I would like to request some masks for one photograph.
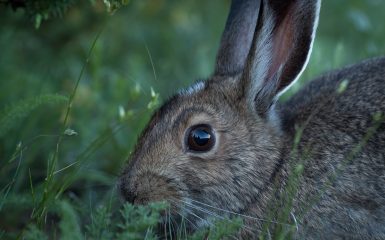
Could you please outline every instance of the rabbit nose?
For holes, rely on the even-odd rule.
[[[127,179],[122,178],[121,180],[120,178],[119,188],[120,186],[120,193],[123,198],[128,202],[132,204],[134,204],[134,203],[137,198],[137,192],[127,183]]]
[[[132,204],[134,204],[136,199],[137,199],[137,194],[136,194],[132,191],[125,191],[123,194],[124,197],[126,201],[127,201]]]

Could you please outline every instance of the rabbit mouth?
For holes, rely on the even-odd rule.
[[[193,200],[186,197],[182,197],[180,198],[168,198],[166,202],[168,203],[168,208],[160,212],[161,216],[161,220],[157,228],[158,232],[159,239],[178,239],[178,234],[191,234],[203,227],[208,227],[212,224],[212,220],[208,214],[200,207],[195,205]]]
[[[224,218],[223,212],[209,206],[206,198],[202,196],[202,192],[196,189],[193,191],[179,179],[175,176],[167,176],[149,170],[138,173],[127,173],[121,176],[119,184],[121,195],[127,202],[136,205],[148,205],[157,202],[166,202],[168,206],[164,210],[160,211],[160,226],[158,226],[158,230],[162,236],[166,230],[170,235],[169,229],[173,230],[173,234],[178,231],[189,232],[193,232],[200,228],[209,226],[216,220]]]

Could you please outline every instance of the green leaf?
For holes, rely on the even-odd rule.
[[[168,207],[167,203],[160,202],[162,203],[151,203],[147,206],[134,206],[130,204],[126,203],[121,211],[123,222],[118,224],[119,229],[120,228],[121,232],[117,234],[116,239],[138,239],[136,240],[145,239],[157,239],[153,230],[160,221],[160,212]]]
[[[342,93],[346,90],[349,83],[349,80],[345,79],[339,84],[337,91],[337,93],[341,94]]]
[[[129,1],[130,0],[103,0],[104,3],[107,8],[107,11],[111,13],[115,12],[117,10],[123,6],[126,5],[128,5]]]
[[[23,239],[28,240],[44,240],[48,239],[48,236],[42,231],[34,225],[29,225],[26,231],[23,235]]]
[[[64,135],[71,136],[75,136],[79,134],[74,130],[69,128],[68,128],[64,131]]]
[[[64,200],[60,202],[60,212],[61,220],[59,226],[61,233],[60,239],[67,240],[78,240],[83,239],[82,233],[80,228],[80,224],[77,213],[73,207],[69,202]]]
[[[40,26],[42,21],[42,15],[40,14],[36,14],[35,19],[35,27],[37,30]]]
[[[151,99],[147,106],[148,109],[152,110],[156,108],[160,103],[159,97],[159,93],[156,93],[152,87],[151,88]]]
[[[111,231],[111,214],[108,209],[104,206],[101,206],[97,208],[95,215],[91,215],[92,219],[90,220],[92,220],[91,224],[86,226],[87,233],[88,239],[113,239],[112,236],[113,236]]]

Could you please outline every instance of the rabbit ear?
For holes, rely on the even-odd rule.
[[[260,0],[232,0],[230,10],[224,31],[222,37],[216,61],[216,66],[214,75],[219,75],[230,76],[238,74],[242,72],[251,47],[255,29],[257,22],[260,3]]]
[[[277,97],[291,84],[298,78],[308,61],[311,50],[317,24],[320,5],[320,0],[267,0],[262,2],[260,14],[254,35],[253,42],[242,77],[242,86],[249,106],[257,110],[260,115],[266,113]]]

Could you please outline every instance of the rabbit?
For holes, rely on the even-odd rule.
[[[282,238],[288,231],[294,239],[385,239],[385,123],[383,115],[385,111],[385,57],[371,59],[328,73],[311,81],[285,102],[277,100],[300,76],[308,61],[316,31],[321,2],[317,0],[233,0],[218,51],[213,75],[205,81],[200,81],[173,96],[156,111],[140,137],[134,150],[118,181],[121,196],[128,202],[141,205],[159,201],[167,201],[170,205],[170,215],[175,219],[185,218],[186,228],[190,231],[209,226],[216,219],[241,216],[245,222],[235,237],[241,239]],[[280,214],[290,202],[290,210],[286,215]]]

